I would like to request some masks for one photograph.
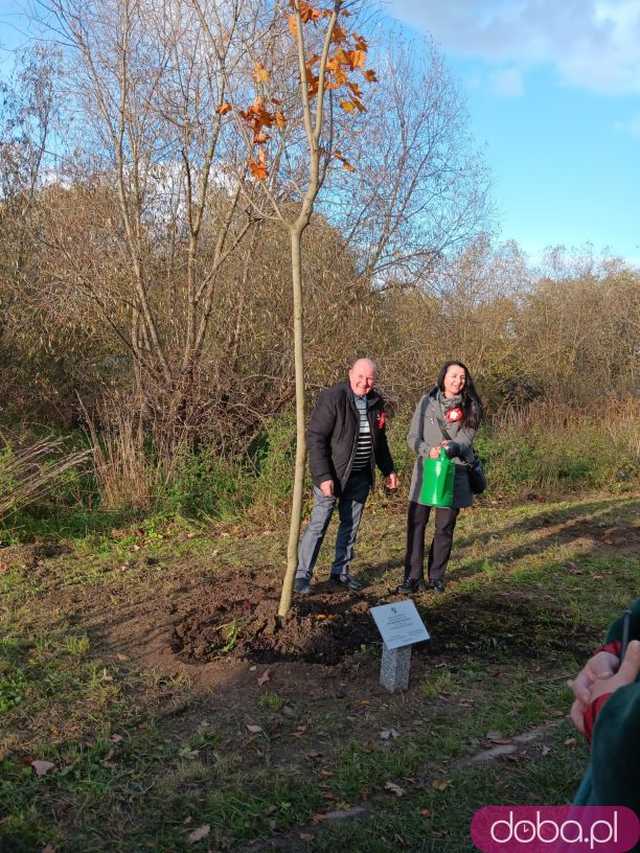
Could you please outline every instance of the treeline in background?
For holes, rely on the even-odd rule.
[[[291,286],[287,236],[246,171],[246,143],[221,104],[246,101],[255,94],[255,55],[246,47],[265,35],[273,5],[252,0],[217,3],[175,2],[175,17],[150,0],[108,0],[100,5],[58,0],[48,5],[58,38],[21,55],[0,97],[0,383],[0,512],[8,528],[25,530],[47,518],[74,525],[96,511],[183,514],[214,518],[244,510],[279,512],[288,500],[295,440]],[[488,418],[478,440],[494,497],[587,488],[630,489],[640,482],[640,272],[620,259],[556,246],[533,265],[516,244],[499,242],[490,202],[489,175],[471,137],[463,101],[435,46],[406,43],[401,35],[368,21],[378,81],[367,93],[367,111],[334,116],[343,159],[328,169],[314,219],[304,236],[306,378],[309,404],[321,388],[344,377],[353,358],[366,355],[379,361],[381,387],[394,413],[389,430],[401,475],[412,461],[403,441],[411,411],[445,359],[458,358],[470,368],[486,405]],[[280,162],[269,187],[280,205],[294,204],[303,163],[295,111],[295,82],[273,44],[271,76],[292,93]]]

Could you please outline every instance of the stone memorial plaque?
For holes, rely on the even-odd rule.
[[[405,600],[371,608],[371,613],[387,649],[392,650],[430,639],[430,636],[412,600]]]

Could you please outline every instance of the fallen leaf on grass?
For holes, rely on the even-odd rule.
[[[426,818],[431,817],[432,813],[430,809],[426,808],[424,808],[420,810],[420,815]]]
[[[261,732],[263,732],[263,728],[261,726],[252,724],[247,724],[246,727],[248,731],[252,734],[257,734]]]
[[[56,853],[55,848],[50,844],[48,844],[42,849],[41,853]]]
[[[547,745],[543,745],[541,750],[542,756],[545,756],[551,752],[551,748]]]
[[[385,741],[399,737],[399,733],[395,728],[386,729],[381,731],[379,735],[380,738]]]
[[[577,740],[573,737],[569,737],[564,741],[564,745],[573,747],[577,744]]]
[[[123,736],[122,736],[118,734],[113,734],[110,739],[113,743],[119,743],[123,741],[124,740]]]
[[[444,791],[451,784],[450,780],[434,780],[432,783],[432,787],[436,790],[440,791]]]
[[[309,841],[313,840],[314,836],[312,834],[308,833],[299,833],[299,838],[304,841]]]
[[[401,797],[405,794],[405,790],[398,785],[392,782],[386,782],[384,786],[386,790],[393,792],[396,796]]]
[[[312,816],[311,821],[314,823],[318,823],[324,821],[328,819],[326,814],[324,813],[317,813]]]
[[[42,760],[35,760],[31,762],[31,764],[37,776],[43,776],[51,770],[55,768],[55,764],[51,762]]]
[[[202,825],[188,835],[187,839],[190,844],[194,844],[208,836],[210,832],[210,825]]]
[[[262,686],[271,680],[271,673],[268,668],[258,677],[257,682],[259,686]]]

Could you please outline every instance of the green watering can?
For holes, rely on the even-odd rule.
[[[423,480],[419,499],[419,503],[442,508],[449,508],[453,505],[455,470],[455,464],[447,455],[443,447],[436,459],[425,457],[423,463]]]

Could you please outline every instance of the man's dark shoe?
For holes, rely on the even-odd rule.
[[[429,581],[428,588],[434,592],[440,594],[445,592],[445,582],[441,580],[437,580],[433,581]]]
[[[418,593],[422,584],[420,580],[410,578],[406,579],[397,587],[396,592],[400,594],[412,595]]]
[[[331,582],[337,585],[345,587],[350,590],[355,592],[359,591],[363,588],[363,584],[348,574],[336,575],[331,574],[330,579]]]
[[[310,593],[311,589],[310,584],[308,579],[304,577],[300,577],[295,579],[294,588],[294,593],[301,595],[306,595]]]

